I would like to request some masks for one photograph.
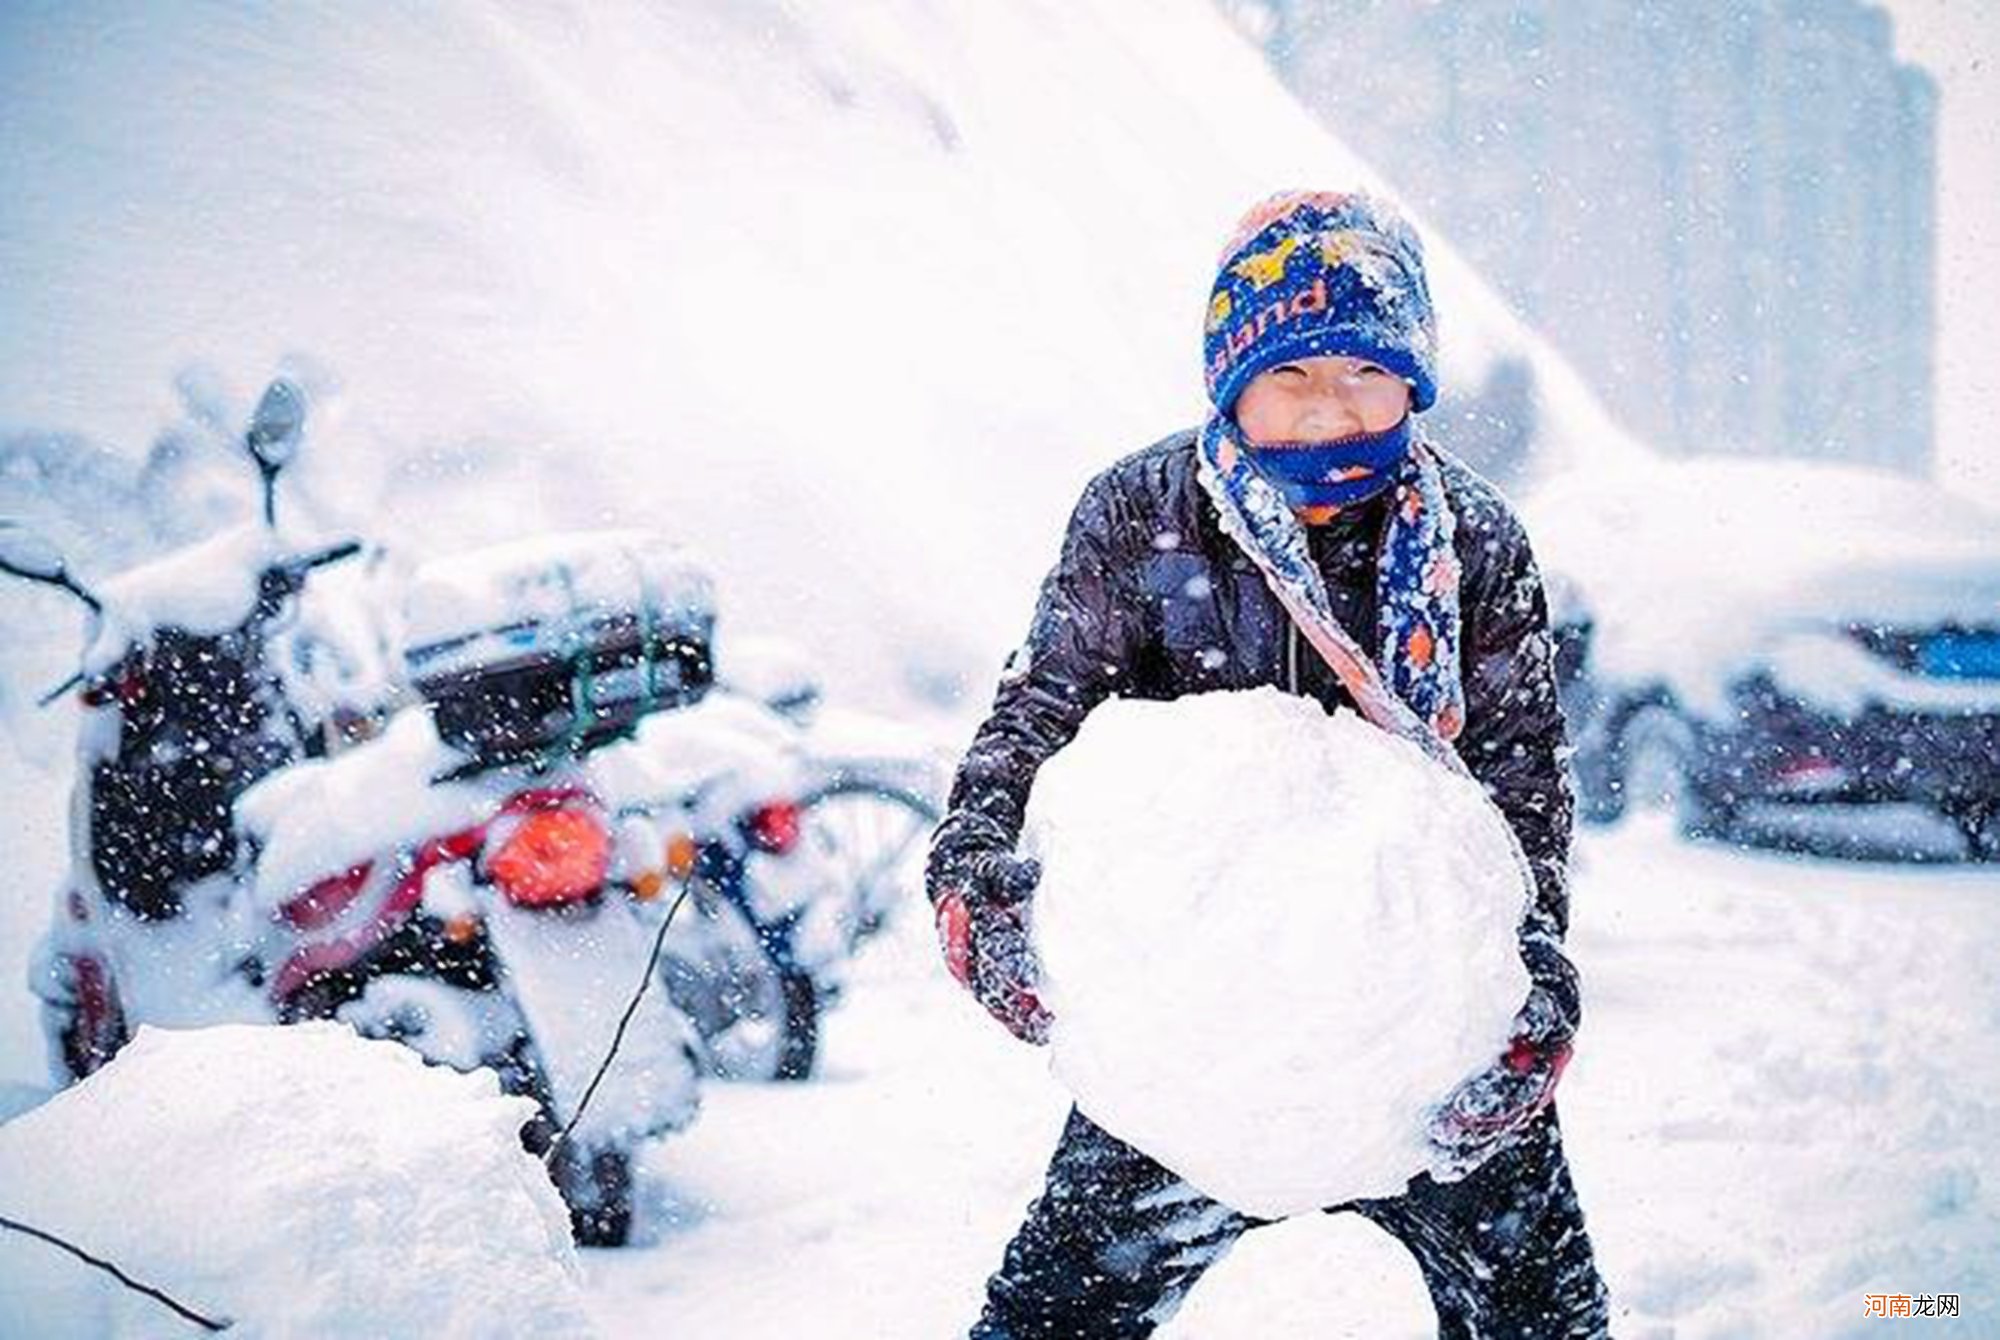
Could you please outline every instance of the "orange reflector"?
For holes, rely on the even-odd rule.
[[[488,874],[514,904],[529,906],[555,905],[589,898],[603,886],[609,867],[612,838],[606,826],[592,813],[570,809],[548,809],[526,816],[487,865]]]
[[[670,836],[665,849],[666,872],[679,881],[685,881],[694,871],[699,853],[698,843],[690,833],[679,832]]]
[[[480,933],[480,922],[478,916],[467,914],[452,917],[445,922],[443,932],[447,941],[457,945],[467,945],[477,939]]]
[[[629,887],[631,896],[638,901],[650,901],[657,897],[666,884],[665,876],[662,871],[649,869],[641,872],[632,878]]]

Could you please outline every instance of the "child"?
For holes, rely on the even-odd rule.
[[[1434,1165],[1397,1197],[1344,1204],[1395,1235],[1417,1258],[1446,1337],[1603,1336],[1607,1304],[1567,1168],[1551,1096],[1579,1016],[1576,975],[1559,947],[1568,920],[1565,876],[1572,817],[1545,602],[1525,532],[1498,493],[1415,424],[1436,399],[1436,333],[1419,238],[1389,204],[1361,194],[1292,192],[1253,208],[1226,248],[1207,313],[1208,422],[1118,462],[1086,486],[1031,625],[957,774],[948,811],[934,838],[927,875],[948,966],[994,1016],[1026,1042],[1048,1037],[1024,915],[1039,871],[1013,853],[1034,774],[1107,695],[1154,699],[1270,685],[1358,711],[1478,778],[1509,822],[1532,869],[1537,894],[1519,938],[1534,986],[1507,1054],[1446,1098],[1430,1129]],[[1073,1110],[1038,1198],[993,1279],[974,1338],[1146,1336],[1167,1319],[1202,1272],[1253,1222],[1208,1198]]]

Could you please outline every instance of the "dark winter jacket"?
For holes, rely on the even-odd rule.
[[[1289,619],[1248,559],[1220,529],[1216,511],[1197,480],[1195,434],[1185,431],[1118,462],[1090,481],[1072,515],[1059,559],[1043,584],[1028,639],[1007,664],[991,710],[958,770],[945,818],[934,836],[928,872],[934,896],[961,862],[978,852],[1014,847],[1038,767],[1072,738],[1087,714],[1108,695],[1163,700],[1195,693],[1272,685],[1316,698],[1330,709],[1353,702]],[[1557,947],[1567,925],[1566,868],[1573,812],[1544,592],[1525,531],[1496,488],[1442,451],[1444,484],[1457,517],[1455,547],[1463,569],[1461,654],[1467,723],[1455,747],[1514,829],[1534,869],[1539,900],[1522,938],[1530,969],[1556,995],[1573,1027],[1577,1012],[1574,975]],[[1389,506],[1386,494],[1307,532],[1337,619],[1362,648],[1375,649],[1376,549]]]

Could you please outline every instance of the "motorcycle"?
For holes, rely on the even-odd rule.
[[[70,820],[70,875],[31,967],[31,985],[40,997],[53,1077],[59,1085],[87,1076],[113,1057],[139,1021],[184,1025],[266,1019],[260,1001],[232,973],[223,927],[232,916],[236,846],[229,815],[231,801],[260,777],[329,747],[330,740],[368,718],[363,685],[308,686],[298,663],[319,642],[300,612],[314,574],[362,552],[355,539],[297,550],[277,521],[278,482],[304,441],[309,397],[299,381],[280,376],[263,393],[239,444],[262,482],[262,518],[183,546],[93,589],[77,578],[61,555],[18,527],[0,528],[0,571],[68,592],[90,618],[80,669],[44,703],[75,691],[82,710]],[[346,663],[365,662],[365,648]]]
[[[664,880],[650,879],[671,842],[665,819],[649,818],[653,774],[631,764],[629,736],[647,720],[689,709],[706,693],[712,612],[705,577],[642,535],[551,536],[434,563],[415,574],[407,605],[407,676],[424,703],[396,716],[381,737],[335,758],[288,768],[240,797],[235,812],[255,864],[249,891],[265,933],[249,960],[269,966],[261,984],[282,1019],[338,1017],[366,1034],[399,1039],[436,1063],[496,1070],[506,1090],[534,1098],[540,1113],[523,1134],[527,1148],[548,1158],[582,1244],[619,1245],[632,1231],[634,1155],[643,1141],[686,1127],[698,1113],[698,1036],[664,992],[641,992],[662,928]],[[606,1054],[618,1023],[616,1063]]]

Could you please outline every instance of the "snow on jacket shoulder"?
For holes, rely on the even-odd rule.
[[[1329,708],[1353,705],[1341,685],[1299,636],[1251,563],[1221,531],[1216,513],[1196,477],[1195,433],[1187,430],[1121,460],[1090,480],[1072,514],[1059,558],[1044,580],[1027,640],[1008,662],[989,713],[957,772],[945,819],[933,840],[929,875],[934,893],[958,861],[975,851],[1013,847],[1039,765],[1071,740],[1087,714],[1108,695],[1164,700],[1205,691],[1272,685],[1314,697]],[[1574,806],[1563,763],[1564,727],[1556,689],[1545,595],[1524,528],[1494,486],[1441,450],[1446,491],[1458,518],[1454,544],[1463,568],[1461,662],[1468,717],[1456,748],[1515,830],[1535,870],[1539,899],[1525,937],[1560,939],[1567,926],[1566,866]],[[1324,575],[1336,617],[1363,647],[1375,648],[1375,552],[1387,507],[1386,495],[1309,531],[1312,553]]]

